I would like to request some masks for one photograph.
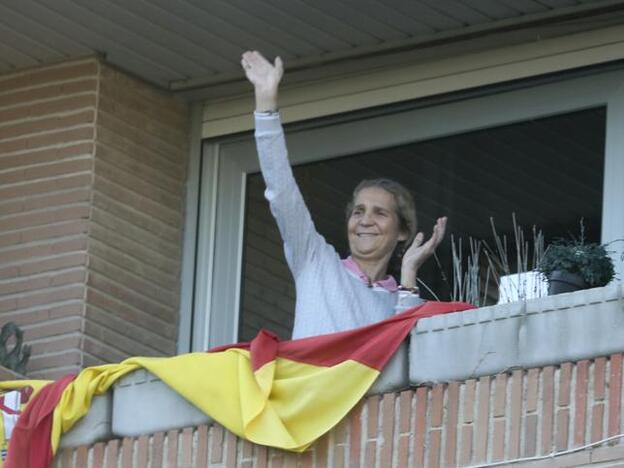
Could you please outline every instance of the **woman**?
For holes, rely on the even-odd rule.
[[[398,183],[384,179],[362,182],[354,191],[353,199],[348,208],[347,232],[351,256],[343,260],[315,229],[313,222],[294,179],[288,160],[284,136],[277,110],[278,89],[283,73],[283,65],[279,56],[272,65],[256,50],[243,53],[241,63],[250,82],[254,85],[256,106],[255,113],[256,139],[261,169],[267,187],[265,194],[278,225],[284,244],[286,259],[294,277],[296,288],[296,306],[293,339],[351,329],[379,321],[393,314],[395,309],[401,310],[421,302],[416,289],[416,276],[419,268],[433,253],[443,238],[446,225],[446,217],[439,218],[435,224],[431,238],[425,243],[423,233],[416,234],[416,219],[413,201],[409,192]],[[387,274],[389,263],[401,243],[406,245],[401,262],[401,285]]]

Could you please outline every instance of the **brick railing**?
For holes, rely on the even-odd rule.
[[[392,467],[419,466],[436,467],[467,466],[528,457],[537,457],[584,446],[623,432],[622,414],[622,354],[553,366],[514,371],[458,382],[418,387],[400,392],[367,397],[336,427],[303,454],[293,454],[252,444],[238,439],[219,425],[203,426],[111,441],[64,451],[57,457],[56,468],[112,467],[266,467],[307,466],[311,467],[340,466]],[[614,440],[615,444],[564,455],[565,466],[584,466],[594,463],[624,459],[622,440]],[[550,460],[530,462],[527,466],[553,466]]]

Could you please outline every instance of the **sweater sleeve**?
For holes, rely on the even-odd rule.
[[[317,232],[308,209],[297,185],[290,165],[283,131],[278,113],[268,114],[255,113],[255,135],[261,170],[266,185],[265,196],[269,203],[271,211],[277,223],[284,245],[284,250],[287,262],[295,278],[320,250],[327,245],[323,237]]]

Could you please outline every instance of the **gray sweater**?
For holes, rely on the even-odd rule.
[[[284,243],[285,256],[294,278],[296,290],[296,303],[293,339],[347,330],[380,321],[392,315],[397,310],[402,310],[423,302],[418,296],[402,292],[393,292],[378,286],[370,287],[344,267],[337,252],[316,230],[295,180],[289,163],[283,130],[278,114],[255,114],[256,127],[255,134],[261,169],[266,185],[265,197],[269,202],[272,213],[276,220]]]

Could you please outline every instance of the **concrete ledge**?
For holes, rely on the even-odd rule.
[[[624,304],[621,285],[617,284],[605,287],[493,306],[420,320],[411,335],[409,374],[410,384],[417,385],[424,383],[454,381],[494,374],[515,368],[531,368],[606,355],[624,350]]]
[[[61,449],[77,447],[83,445],[90,445],[96,442],[104,440],[108,440],[112,438],[112,391],[105,394],[93,398],[91,406],[87,415],[77,422],[72,429],[62,436],[60,442]]]
[[[114,386],[112,420],[112,431],[116,436],[129,437],[159,432],[178,428],[210,424],[212,419],[186,400],[155,376],[145,370],[141,369],[124,376]]]
[[[408,340],[405,340],[399,347],[394,355],[387,364],[377,379],[368,391],[367,395],[386,393],[399,391],[409,387],[408,371],[409,365],[408,357],[409,351]]]

